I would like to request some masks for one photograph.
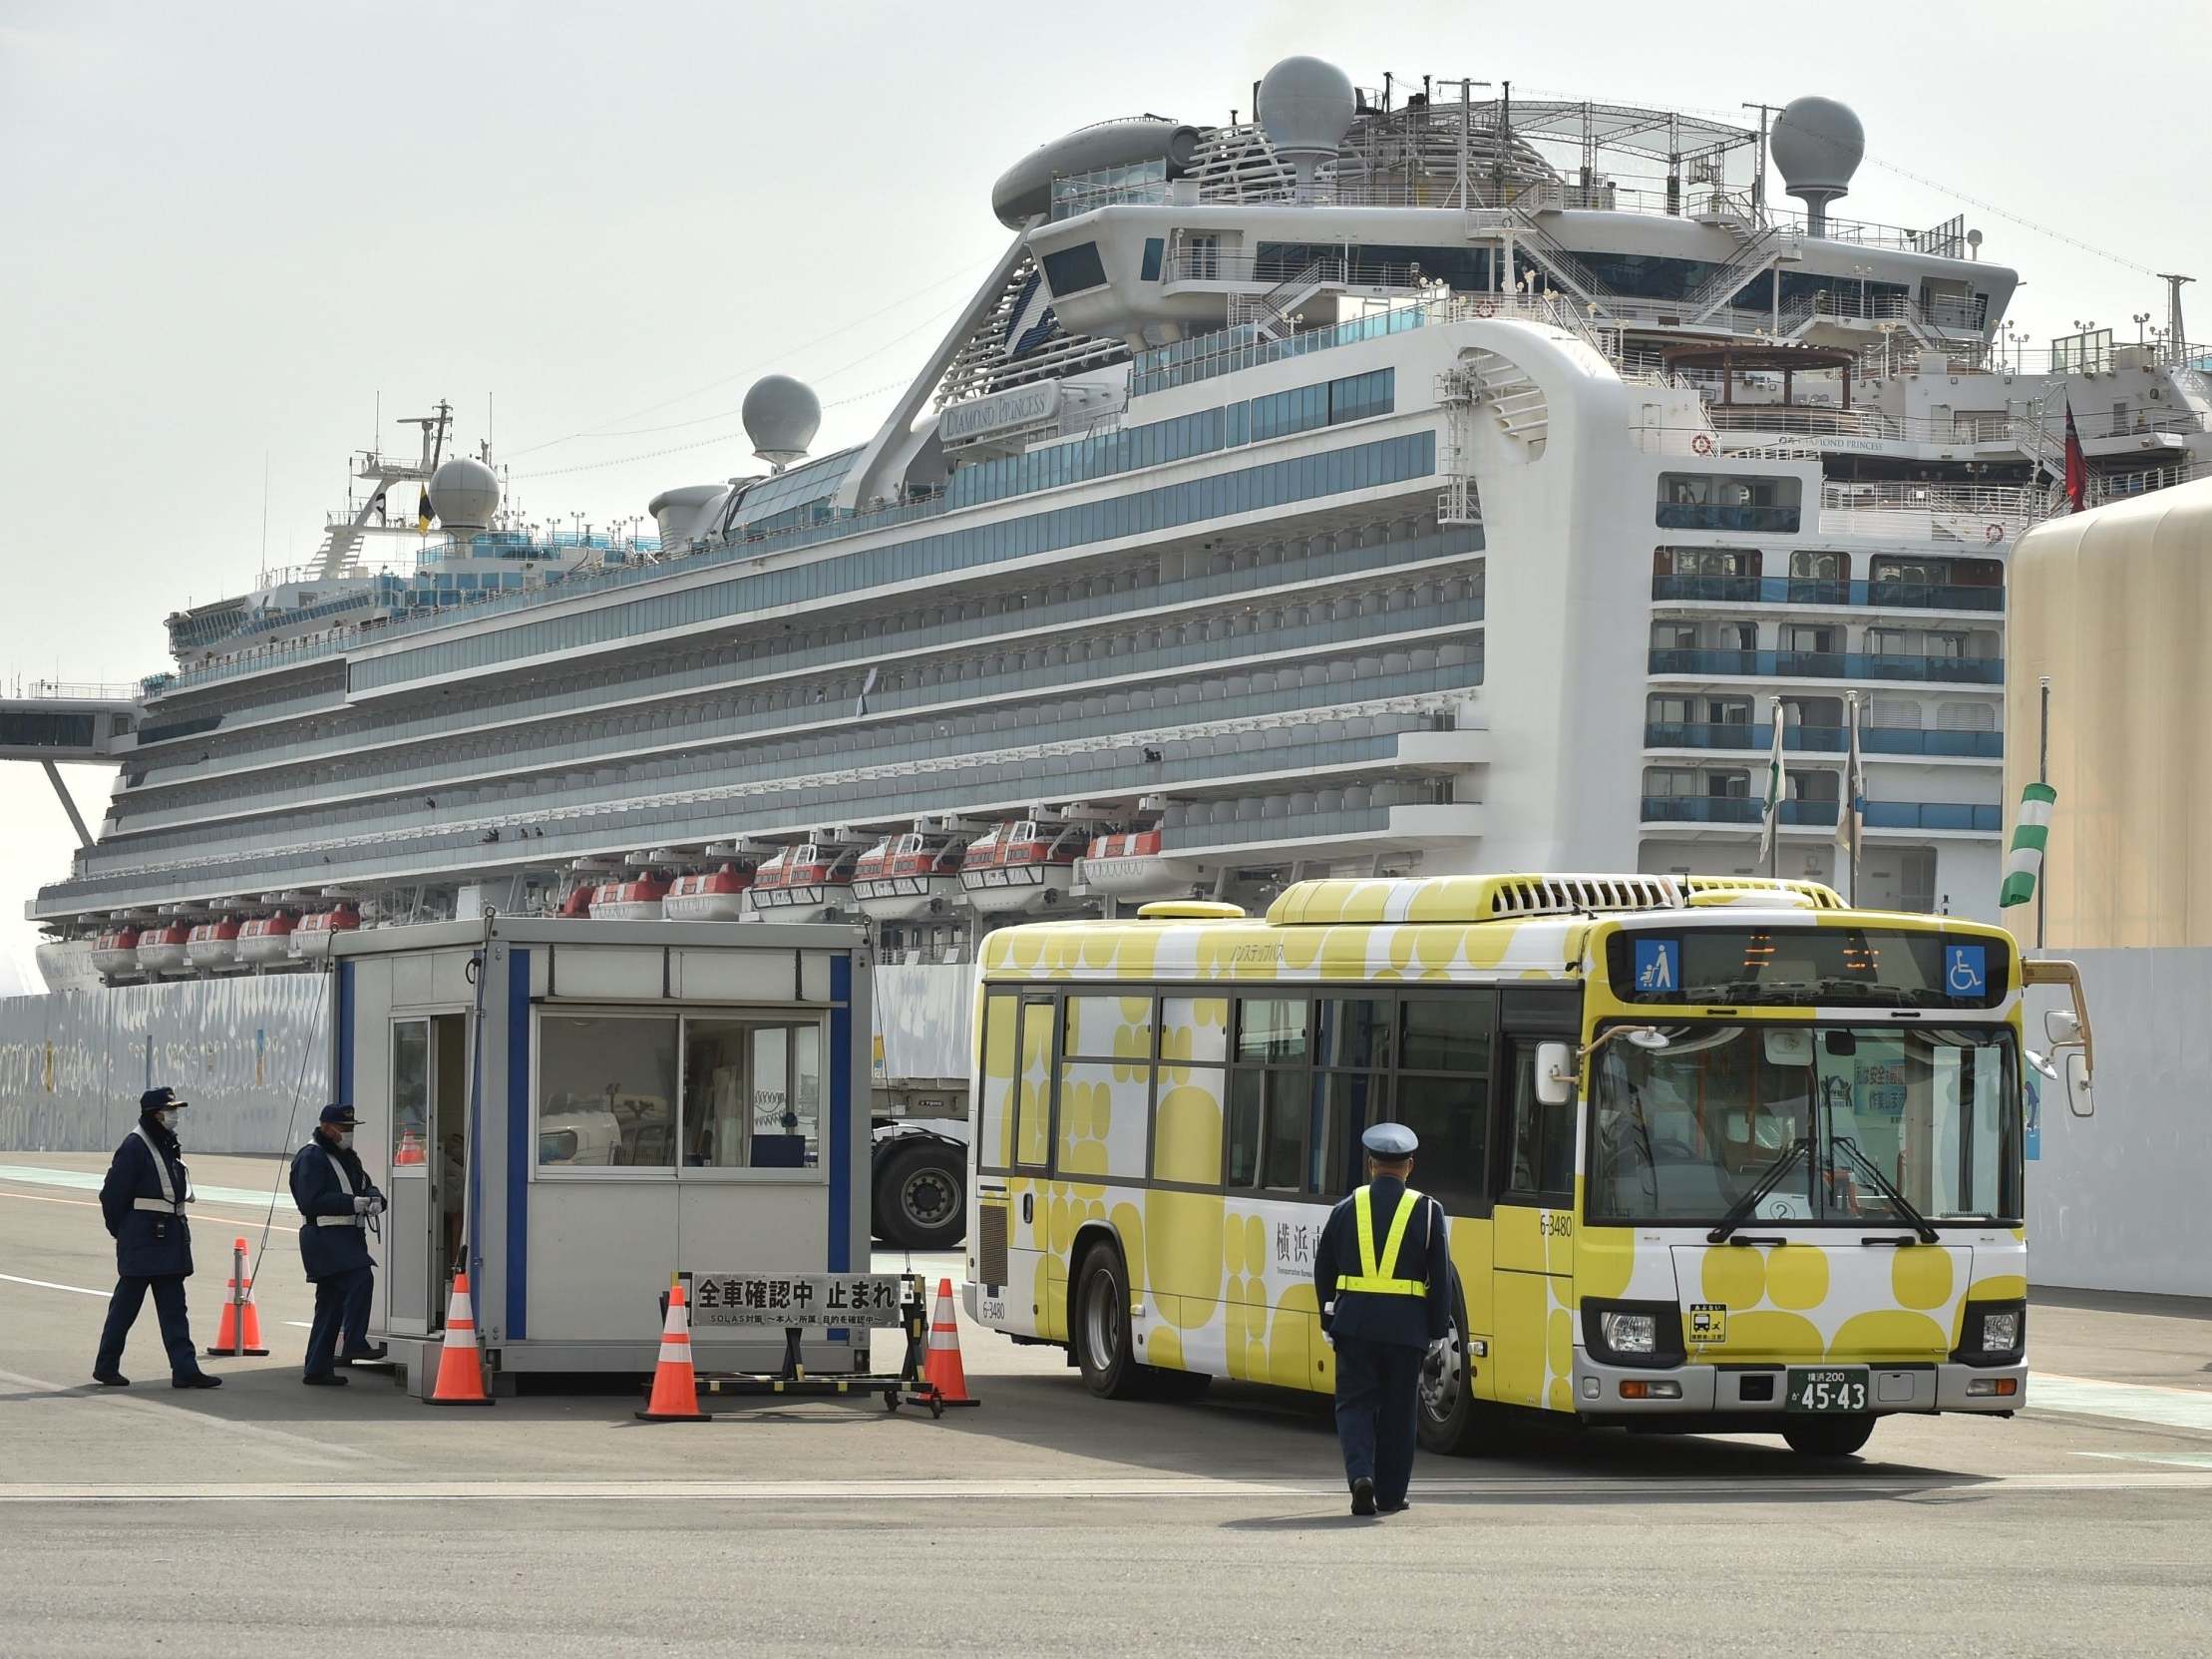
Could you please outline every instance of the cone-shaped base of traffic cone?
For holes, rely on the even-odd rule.
[[[949,1278],[940,1278],[931,1320],[922,1373],[923,1390],[933,1407],[978,1407],[981,1403],[967,1392]]]
[[[439,1406],[491,1406],[495,1403],[485,1389],[481,1355],[478,1346],[467,1275],[463,1272],[456,1277],[434,1391],[424,1404]]]
[[[215,1343],[203,1352],[210,1357],[265,1357],[269,1352],[261,1343],[257,1308],[251,1298],[251,1282],[248,1276],[243,1292],[242,1311],[242,1342],[239,1328],[241,1302],[226,1299],[222,1304]],[[243,1263],[245,1243],[241,1238],[237,1245],[236,1263]],[[234,1279],[228,1287],[234,1294],[240,1288]]]
[[[651,1423],[706,1422],[711,1419],[699,1410],[694,1367],[690,1353],[688,1317],[684,1287],[680,1281],[669,1292],[663,1334],[651,1392],[646,1408],[633,1414],[638,1421]]]

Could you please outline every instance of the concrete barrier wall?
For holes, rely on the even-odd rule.
[[[171,1083],[194,1103],[184,1127],[186,1149],[214,1153],[278,1153],[297,1145],[328,1094],[327,975],[300,974],[62,993],[0,1000],[0,1151],[110,1150],[136,1120],[138,1095],[152,1084]]]
[[[2065,951],[2081,965],[2096,1043],[2095,1114],[2085,1119],[2070,1116],[2062,1087],[2043,1084],[2034,1159],[2027,1165],[2030,1279],[2036,1284],[2212,1297],[2212,948]],[[2030,1011],[2029,1046],[2042,1047],[2040,1013]],[[2038,994],[2036,1008],[2065,1006],[2063,997]]]

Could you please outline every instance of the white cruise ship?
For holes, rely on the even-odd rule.
[[[1299,876],[1536,868],[1747,873],[1757,861],[1766,755],[1778,713],[1788,765],[1778,871],[1840,881],[1867,904],[1993,915],[1999,881],[2006,563],[2022,531],[2068,501],[2065,432],[2079,434],[2075,501],[2167,486],[2203,464],[2211,406],[2173,309],[2141,344],[2093,329],[2031,348],[2005,324],[2019,278],[1962,219],[1910,229],[1839,216],[1864,145],[1850,110],[1804,97],[1759,129],[1659,109],[1511,99],[1461,83],[1362,91],[1332,66],[1294,57],[1269,72],[1253,123],[1197,128],[1150,117],[1086,127],[1019,160],[993,192],[1005,252],[867,444],[810,457],[820,407],[804,385],[772,377],[746,399],[759,468],[655,497],[656,539],[534,535],[510,524],[492,456],[451,458],[443,408],[416,458],[362,457],[367,504],[334,525],[316,564],[169,620],[176,666],[121,694],[69,687],[0,704],[0,756],[112,762],[121,775],[104,818],[31,907],[55,982],[262,975],[311,961],[335,930],[499,911],[710,918],[868,916],[888,965],[960,965],[997,922],[1192,894],[1255,905]],[[1835,827],[1851,706],[1863,730],[1866,829],[1856,875],[1836,869]],[[379,536],[414,533],[418,491],[438,520],[419,557],[381,561]]]

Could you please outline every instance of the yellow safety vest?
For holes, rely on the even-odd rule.
[[[1397,1261],[1412,1212],[1425,1201],[1423,1195],[1408,1186],[1395,1214],[1379,1262],[1375,1249],[1371,1187],[1361,1187],[1353,1197],[1362,1274],[1337,1279],[1336,1291],[1385,1295],[1426,1296],[1426,1281],[1394,1277]]]

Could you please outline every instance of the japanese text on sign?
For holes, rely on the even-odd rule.
[[[802,1328],[898,1327],[902,1317],[902,1281],[897,1275],[777,1275],[712,1273],[692,1275],[689,1298],[694,1329],[737,1327]]]

